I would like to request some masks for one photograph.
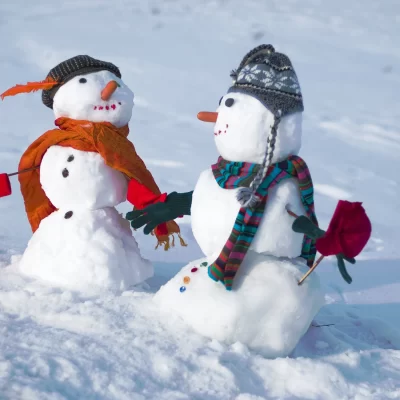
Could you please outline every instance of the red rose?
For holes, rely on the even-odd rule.
[[[356,257],[362,251],[369,239],[371,234],[371,222],[366,214],[361,202],[352,202],[340,200],[338,203],[325,235],[316,241],[316,248],[322,255],[327,256],[341,254],[349,258]]]

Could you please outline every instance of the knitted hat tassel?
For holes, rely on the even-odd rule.
[[[275,117],[273,126],[271,128],[270,135],[268,139],[268,143],[261,168],[260,169],[249,187],[244,187],[240,188],[236,196],[237,199],[243,208],[254,208],[260,203],[261,199],[256,193],[259,186],[263,181],[266,174],[269,166],[271,165],[276,141],[278,125],[279,125],[281,118],[281,112],[280,109]]]

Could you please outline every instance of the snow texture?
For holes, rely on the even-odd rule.
[[[309,165],[316,188],[316,210],[322,229],[326,228],[339,198],[344,195],[352,201],[362,201],[374,227],[371,239],[354,266],[348,267],[354,283],[347,285],[339,275],[334,259],[325,259],[317,269],[326,301],[310,327],[288,358],[267,359],[239,342],[230,344],[200,336],[177,315],[161,313],[153,300],[154,294],[192,260],[203,256],[191,232],[189,216],[178,220],[188,247],[177,246],[171,251],[154,250],[155,238],[134,232],[143,256],[154,261],[155,275],[132,290],[88,298],[72,290],[62,290],[19,273],[18,263],[32,235],[16,179],[12,179],[13,194],[0,202],[0,398],[39,400],[155,400],[384,400],[400,398],[400,297],[399,198],[400,102],[397,89],[400,81],[400,57],[397,38],[400,34],[400,6],[397,0],[378,1],[364,0],[326,2],[314,0],[272,1],[206,0],[144,1],[132,0],[42,0],[38,2],[0,1],[0,91],[19,83],[44,79],[49,70],[61,61],[82,53],[114,63],[121,69],[124,81],[135,93],[135,111],[130,125],[132,141],[164,192],[193,190],[201,172],[218,160],[212,126],[195,119],[200,110],[214,110],[232,82],[228,74],[251,48],[266,42],[290,56],[300,82],[305,103],[301,155]],[[0,172],[14,172],[26,147],[53,125],[53,113],[41,103],[40,92],[6,98],[0,105]],[[132,209],[126,202],[117,207],[121,213]]]
[[[94,122],[102,122],[107,121],[118,127],[126,126],[130,120],[132,113],[134,94],[124,82],[115,75],[109,71],[101,71],[99,72],[76,76],[59,88],[54,97],[53,109],[56,118],[61,117],[67,117],[79,120],[86,120]],[[106,101],[101,99],[101,92],[109,81],[116,81],[119,86],[113,93],[109,100]]]
[[[301,287],[297,281],[307,272],[308,268],[303,261],[280,260],[249,251],[235,278],[232,292],[227,291],[221,282],[214,282],[209,278],[207,265],[214,260],[202,259],[189,263],[155,295],[155,300],[163,312],[179,316],[198,333],[210,338],[232,344],[239,342],[267,358],[285,357],[290,354],[309,327],[313,319],[324,303],[324,299],[317,274],[312,275]]]

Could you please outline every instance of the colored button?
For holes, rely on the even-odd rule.
[[[190,277],[186,276],[183,278],[183,280],[184,284],[188,284],[190,281]]]
[[[181,286],[183,287],[179,287],[181,288],[179,289],[182,294],[185,290],[186,292],[186,287],[185,286]]]
[[[192,274],[193,273],[197,271],[198,269],[199,268],[195,267],[191,269]]]

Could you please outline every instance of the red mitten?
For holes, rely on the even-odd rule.
[[[316,248],[322,255],[327,256],[341,254],[349,258],[354,258],[360,253],[367,243],[371,234],[371,222],[366,214],[361,202],[352,202],[340,200],[338,203],[325,235],[316,241]]]
[[[156,195],[149,189],[144,185],[140,183],[135,179],[131,179],[128,185],[127,200],[132,204],[133,204],[136,209],[142,209],[152,204],[160,202],[165,202],[167,197],[167,193]]]
[[[165,202],[167,197],[167,193],[156,195],[149,189],[144,185],[140,183],[135,179],[131,179],[128,185],[127,199],[130,203],[134,205],[135,209],[141,210],[145,208],[150,205],[160,202]],[[162,223],[155,228],[155,232],[157,236],[161,236],[168,235],[168,231],[166,223]]]
[[[0,197],[5,197],[9,195],[11,195],[12,191],[10,181],[8,174],[4,173],[0,174]]]

